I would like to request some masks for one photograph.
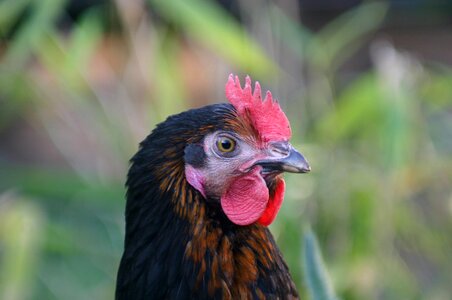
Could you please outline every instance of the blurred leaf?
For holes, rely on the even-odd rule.
[[[374,74],[369,73],[362,76],[350,84],[340,95],[336,105],[336,109],[327,114],[318,124],[318,129],[322,135],[328,138],[332,138],[333,142],[357,133],[366,134],[372,134],[373,130],[382,125],[376,121],[380,119],[384,110],[384,103],[382,103],[382,94],[376,78]]]
[[[315,237],[312,231],[306,231],[304,238],[304,271],[307,284],[312,300],[335,300],[339,299],[335,295],[327,272]]]
[[[272,26],[272,29],[275,35],[280,38],[282,42],[289,46],[301,59],[309,60],[306,56],[306,51],[309,45],[313,40],[316,35],[307,28],[301,24],[292,19],[284,13],[281,9],[274,5],[271,10],[272,23],[280,24],[277,26]]]
[[[316,34],[308,51],[307,55],[311,61],[325,69],[330,70],[336,70],[342,63],[353,55],[357,49],[363,45],[363,37],[378,29],[384,19],[389,6],[387,2],[378,1],[380,2],[370,2],[364,3],[357,7],[346,12],[325,26]]]
[[[0,244],[1,262],[2,268],[0,268],[0,295],[3,300],[17,300],[29,298],[33,289],[33,280],[37,265],[43,234],[43,227],[45,223],[45,219],[39,207],[29,201],[11,196],[2,196],[8,197],[10,202],[4,203],[0,203],[2,210],[0,210]],[[6,199],[2,199],[0,194],[0,201]]]
[[[414,129],[416,131],[415,124],[411,124],[410,106],[412,105],[411,99],[408,99],[408,95],[400,95],[397,98],[385,97],[392,102],[386,104],[385,111],[381,128],[380,135],[382,143],[382,148],[386,150],[382,153],[387,167],[394,169],[401,167],[407,163],[411,158],[408,153],[414,153],[408,150],[413,147],[412,140],[412,134]]]
[[[0,131],[10,123],[26,113],[28,107],[31,102],[30,98],[34,95],[28,79],[28,75],[21,72],[16,72],[13,70],[5,70],[0,68]]]
[[[3,166],[0,169],[0,191],[14,188],[19,190],[23,193],[29,194],[50,201],[61,201],[62,198],[66,201],[73,201],[75,196],[85,196],[80,198],[102,205],[106,208],[114,209],[114,206],[118,205],[122,206],[124,195],[124,189],[119,185],[109,185],[101,182],[93,176],[89,181],[85,180],[74,174],[69,172],[53,171],[49,169],[23,168],[16,167],[10,168]]]
[[[197,40],[203,43],[212,49],[215,53],[219,53],[244,70],[262,77],[267,77],[278,70],[277,66],[264,54],[262,50],[232,17],[211,1],[199,0],[189,0],[185,1],[171,0],[149,0],[154,8],[168,20]]]
[[[39,1],[32,1],[32,5],[30,9],[31,14],[29,18],[24,22],[15,35],[12,43],[8,48],[8,50],[4,59],[9,65],[17,68],[23,65],[28,58],[30,53],[33,53],[40,44],[46,32],[52,29],[54,23],[60,15],[61,12],[65,3],[65,0],[43,0]]]
[[[452,104],[452,74],[443,74],[429,73],[427,78],[422,83],[420,94],[423,100],[429,104],[429,109],[440,110],[440,111]]]
[[[31,0],[3,0],[0,4],[0,37],[8,34],[9,32],[19,19],[20,16],[24,11],[27,6]]]
[[[382,41],[373,44],[372,56],[377,70],[378,80],[382,93],[380,101],[384,106],[379,135],[381,151],[384,165],[389,169],[396,169],[403,166],[415,157],[416,151],[409,151],[415,147],[413,136],[422,137],[419,133],[422,132],[423,123],[423,119],[418,108],[417,90],[420,82],[419,75],[421,73],[420,68],[410,55],[399,52],[389,43]]]
[[[452,110],[437,110],[435,107],[435,112],[430,115],[428,119],[428,129],[434,146],[438,154],[443,154],[450,157],[452,156]]]
[[[185,94],[181,74],[178,63],[179,62],[173,58],[177,57],[181,50],[181,46],[179,42],[172,33],[167,32],[165,33],[160,33],[160,44],[156,56],[156,68],[154,76],[155,92],[155,98],[159,100],[152,108],[154,114],[157,113],[156,121],[160,122],[166,119],[167,116],[173,114],[175,110],[182,111],[187,108],[184,99]]]
[[[354,256],[365,256],[369,254],[373,248],[374,239],[375,232],[374,228],[375,218],[374,211],[375,213],[375,199],[376,191],[371,187],[367,189],[364,187],[360,187],[360,189],[353,192],[350,197],[350,219],[351,249],[352,250],[350,254]]]
[[[97,10],[90,10],[82,16],[80,21],[76,24],[74,24],[68,47],[68,55],[71,59],[70,67],[77,70],[84,70],[91,60],[94,51],[99,44],[101,39],[103,38],[102,34],[102,30],[99,13]]]
[[[42,36],[43,42],[37,49],[38,55],[46,70],[50,71],[59,82],[61,87],[65,88],[67,92],[72,92],[83,91],[87,89],[85,79],[88,67],[92,59],[93,54],[101,39],[101,26],[99,22],[99,17],[95,10],[83,15],[80,22],[74,26],[70,36],[66,41],[56,30],[50,29]],[[84,100],[84,97],[78,97],[74,99]]]

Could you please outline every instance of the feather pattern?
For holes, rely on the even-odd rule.
[[[286,265],[269,230],[258,223],[247,226],[238,226],[229,221],[219,206],[218,202],[206,199],[188,183],[184,176],[184,156],[187,145],[198,145],[205,134],[217,130],[253,131],[248,125],[238,121],[236,108],[229,104],[217,104],[195,110],[191,110],[169,118],[158,126],[141,144],[138,152],[132,159],[127,181],[126,232],[124,253],[120,265],[117,282],[116,299],[294,299],[299,297]]]

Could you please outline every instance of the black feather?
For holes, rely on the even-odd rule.
[[[276,298],[298,297],[287,268],[268,229],[260,225],[238,226],[229,221],[216,201],[205,201],[200,193],[189,185],[185,179],[183,169],[186,161],[195,166],[202,166],[205,161],[205,153],[201,145],[204,137],[207,133],[219,130],[232,130],[230,120],[236,118],[236,112],[230,104],[217,104],[189,111],[170,117],[164,122],[158,125],[148,137],[140,144],[140,148],[132,160],[126,184],[127,189],[125,248],[118,272],[116,292],[116,299],[220,299],[229,294],[234,298],[243,296],[236,287],[247,270],[239,270],[236,266],[236,254],[244,247],[252,248],[255,256],[257,277],[255,281],[243,283],[252,298],[258,298],[257,288],[271,299]],[[199,261],[193,257],[200,248],[192,249],[189,245],[205,245]],[[211,250],[207,248],[207,235],[217,241]],[[268,260],[262,253],[262,249],[267,249],[273,259]],[[219,266],[218,262],[228,256],[227,266]],[[178,198],[173,195],[184,195],[184,199]],[[233,274],[228,273],[228,266],[233,270]],[[231,246],[221,248],[227,242]],[[215,279],[220,285],[213,285]],[[205,236],[199,235],[201,231]]]

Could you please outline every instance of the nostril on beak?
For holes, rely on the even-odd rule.
[[[276,171],[279,172],[302,173],[307,173],[311,171],[311,167],[302,154],[301,154],[292,147],[285,157],[279,158],[271,158],[258,161],[256,164],[260,165],[264,168],[266,172]]]

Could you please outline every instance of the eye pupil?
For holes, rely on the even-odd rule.
[[[226,139],[223,139],[221,142],[221,147],[226,150],[230,150],[232,148],[232,144],[230,140]]]
[[[225,153],[231,152],[234,151],[236,143],[234,140],[228,137],[222,137],[217,140],[217,147],[220,152]]]

